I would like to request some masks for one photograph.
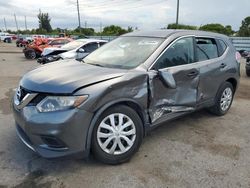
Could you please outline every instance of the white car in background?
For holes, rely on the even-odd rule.
[[[10,43],[11,41],[12,36],[8,33],[4,32],[1,32],[0,35],[0,41],[6,42]]]
[[[107,43],[108,42],[104,40],[90,39],[80,39],[76,40],[64,45],[60,48],[53,47],[45,48],[42,53],[42,57],[37,60],[38,63],[44,64],[55,61],[65,59],[73,59],[80,60],[87,56],[89,54],[103,45]]]

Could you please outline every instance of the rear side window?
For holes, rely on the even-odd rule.
[[[199,61],[203,61],[216,58],[219,57],[218,48],[215,39],[207,38],[196,38],[196,46],[197,60]]]

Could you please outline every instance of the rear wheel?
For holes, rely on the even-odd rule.
[[[223,83],[225,84],[222,84],[217,93],[215,100],[215,105],[209,109],[210,112],[216,115],[221,116],[226,114],[230,108],[233,100],[234,94],[234,89],[231,83],[227,82]]]
[[[128,161],[139,148],[142,141],[143,135],[143,127],[141,119],[135,111],[127,106],[120,105],[116,106],[110,108],[103,113],[99,118],[95,126],[93,131],[92,142],[92,150],[95,157],[99,160],[105,163],[110,164],[117,164]]]

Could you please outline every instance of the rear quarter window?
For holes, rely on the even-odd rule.
[[[219,39],[217,40],[218,46],[219,57],[220,56],[222,56],[226,50],[227,49],[227,45],[223,40]]]

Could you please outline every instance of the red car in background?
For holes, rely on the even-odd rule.
[[[29,40],[24,39],[26,38],[21,38],[21,37],[17,39],[16,42],[16,46],[19,47],[24,47],[28,45],[31,41]]]
[[[54,39],[48,38],[37,38],[31,43],[26,46],[23,51],[24,54],[27,59],[34,59],[41,56],[41,54],[44,48],[49,47],[60,47],[65,44],[72,41],[72,39],[70,38],[52,38]]]

